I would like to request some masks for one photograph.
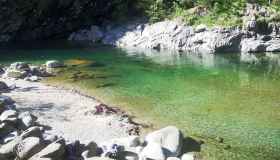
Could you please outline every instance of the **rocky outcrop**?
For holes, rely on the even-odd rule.
[[[224,28],[220,27],[208,28],[206,25],[202,24],[195,27],[186,25],[184,23],[171,20],[151,24],[143,22],[135,22],[117,26],[111,26],[111,25],[100,28],[93,26],[89,29],[83,29],[71,34],[68,40],[87,40],[95,42],[100,41],[104,44],[125,48],[146,48],[160,50],[165,49],[190,52],[207,53],[239,52],[279,52],[280,32],[280,27],[279,23],[266,21],[266,19],[273,19],[277,14],[272,13],[267,9],[256,4],[247,4],[247,8],[245,10],[243,18],[244,19],[243,28],[241,27]]]

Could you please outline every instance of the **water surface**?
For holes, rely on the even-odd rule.
[[[0,49],[0,63],[4,64],[16,61],[26,61],[32,63],[42,63],[46,60],[57,59],[62,60],[71,65],[61,70],[60,75],[54,80],[77,86],[82,89],[89,92],[108,103],[123,107],[133,113],[139,118],[143,118],[158,126],[175,125],[182,129],[184,133],[205,140],[206,144],[199,149],[207,159],[262,159],[275,160],[280,159],[280,70],[280,54],[265,53],[256,55],[248,54],[241,55],[236,53],[215,55],[203,54],[179,53],[168,51],[157,52],[148,50],[116,49],[106,46],[75,45],[59,43],[48,45],[40,43],[27,45],[5,46]],[[215,137],[223,137],[225,145],[216,143]]]

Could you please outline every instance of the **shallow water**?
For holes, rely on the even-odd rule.
[[[176,125],[187,134],[209,141],[209,147],[200,148],[207,159],[262,159],[275,160],[280,159],[280,55],[268,53],[253,55],[228,54],[212,55],[181,53],[166,51],[158,52],[147,50],[134,50],[130,49],[124,50],[103,46],[77,45],[57,43],[53,44],[32,44],[3,47],[0,50],[0,63],[8,63],[16,61],[27,61],[33,63],[42,63],[46,60],[55,59],[63,60],[67,63],[75,66],[62,69],[59,77],[54,79],[73,84],[92,93],[106,102],[120,106],[132,111],[137,116],[151,121],[159,126]],[[223,137],[226,144],[230,145],[231,149],[225,149],[215,142],[216,136]]]

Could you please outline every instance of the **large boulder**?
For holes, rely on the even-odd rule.
[[[40,138],[36,137],[29,137],[23,140],[16,146],[16,150],[17,156],[19,159],[27,159],[29,158],[40,151],[44,146],[43,142],[41,142]]]
[[[52,160],[63,160],[65,156],[65,143],[64,139],[60,139],[56,141],[55,142],[50,144],[38,153],[31,157],[29,160],[47,160],[45,159]]]
[[[207,53],[228,52],[239,51],[239,45],[243,34],[242,31],[237,28],[233,28],[227,29],[222,28],[211,30],[207,30],[205,26],[201,26],[197,28],[197,32],[192,26],[187,26],[179,22],[173,21],[165,21],[152,24],[139,24],[117,27],[111,30],[107,31],[103,39],[103,43],[112,45],[120,47],[131,48],[135,47],[140,48],[149,48],[158,50],[163,49],[169,49],[182,51],[199,52]]]
[[[63,67],[64,66],[63,62],[61,62],[57,60],[51,60],[46,62],[46,67],[49,68],[56,68]]]
[[[173,126],[169,126],[169,127],[164,128],[153,132],[148,134],[145,139],[148,144],[151,143],[156,143],[160,145],[163,149],[166,156],[169,157],[175,156],[175,157],[181,154],[182,147],[183,143],[183,136],[179,129]]]
[[[3,76],[5,77],[14,78],[24,78],[28,75],[28,71],[22,71],[9,68],[8,68]]]

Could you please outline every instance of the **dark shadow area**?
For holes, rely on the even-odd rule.
[[[194,152],[200,152],[201,150],[201,145],[205,142],[200,141],[196,141],[196,140],[190,137],[186,137],[188,138],[184,138],[183,143],[183,147],[182,149],[183,153]]]
[[[93,68],[102,67],[106,67],[106,64],[98,62],[96,62],[91,64],[90,63],[89,67],[95,67]]]

